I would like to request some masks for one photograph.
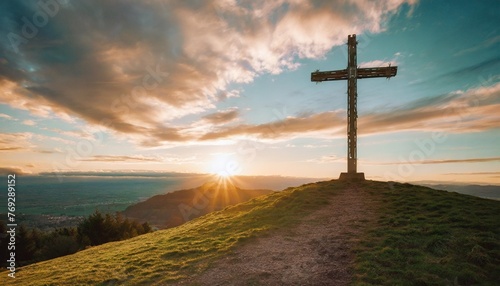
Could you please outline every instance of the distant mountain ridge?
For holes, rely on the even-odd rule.
[[[444,190],[451,192],[456,192],[462,194],[470,195],[488,199],[500,200],[500,186],[490,185],[464,185],[442,184],[421,184],[435,189]]]
[[[259,196],[268,194],[274,191],[265,189],[252,190],[242,189],[235,186],[228,180],[223,180],[216,182],[208,182],[199,187],[191,189],[185,189],[151,197],[145,201],[129,206],[122,212],[126,217],[143,222],[147,222],[160,229],[174,227],[193,219],[214,211],[221,210],[229,206],[244,202]]]

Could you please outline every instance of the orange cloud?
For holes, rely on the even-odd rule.
[[[105,155],[96,155],[91,157],[82,159],[79,161],[94,162],[160,162],[163,160],[160,158],[156,157],[134,156],[129,156],[121,155],[117,156]]]
[[[36,147],[30,142],[34,134],[26,132],[24,133],[0,133],[0,151],[29,151],[34,149]]]
[[[231,137],[252,137],[262,139],[287,139],[296,136],[302,136],[313,135],[318,132],[323,131],[339,129],[343,128],[343,118],[344,112],[335,112],[331,111],[317,114],[306,117],[289,117],[285,119],[269,123],[257,125],[253,125],[243,124],[235,126],[222,128],[218,131],[207,133],[198,140],[213,140]]]
[[[439,131],[455,133],[475,132],[498,128],[500,104],[500,82],[491,86],[475,88],[468,90],[464,92],[460,91],[428,99],[413,102],[404,108],[389,110],[382,112],[369,114],[359,118],[359,128],[361,133],[366,134],[412,130],[417,131]]]
[[[0,174],[5,175],[16,174],[14,175],[30,174],[24,171],[24,170],[20,168],[4,167],[0,167]]]
[[[202,117],[202,119],[212,124],[221,124],[225,123],[230,122],[238,118],[239,113],[237,109],[233,108],[233,109],[219,111]]]

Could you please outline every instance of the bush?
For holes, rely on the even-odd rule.
[[[90,246],[94,246],[109,242],[127,239],[146,233],[151,232],[151,228],[148,223],[140,224],[135,221],[130,221],[128,219],[123,219],[120,213],[116,213],[114,216],[109,214],[103,215],[98,211],[97,211],[79,224],[77,230],[79,242],[83,247]]]
[[[37,229],[29,229],[22,225],[18,229],[16,235],[16,258],[21,266],[29,264],[75,253],[90,246],[94,246],[113,241],[123,240],[153,231],[148,223],[140,224],[135,221],[131,221],[122,217],[119,212],[114,215],[108,214],[104,215],[97,211],[81,221],[78,227],[57,229],[50,232],[42,232]],[[7,228],[5,221],[0,221],[0,234],[4,234],[0,236],[0,266],[6,266],[8,237],[5,235]]]

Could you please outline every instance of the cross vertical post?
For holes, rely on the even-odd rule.
[[[355,35],[349,35],[348,38],[348,94],[347,129],[348,138],[347,141],[348,154],[347,159],[347,167],[348,173],[357,173],[357,51],[356,46],[357,44]]]
[[[322,72],[318,71],[311,73],[311,81],[316,82],[343,80],[347,80],[348,85],[347,92],[348,97],[347,116],[347,173],[341,173],[340,179],[351,180],[364,180],[364,173],[358,173],[357,170],[357,89],[357,79],[383,77],[389,78],[397,75],[397,66],[369,68],[357,68],[357,47],[356,34],[348,35],[348,64],[346,69],[342,70],[328,71]]]

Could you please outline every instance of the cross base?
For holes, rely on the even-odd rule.
[[[344,181],[363,181],[365,180],[365,176],[364,173],[356,173],[342,172],[340,175],[339,180]]]

